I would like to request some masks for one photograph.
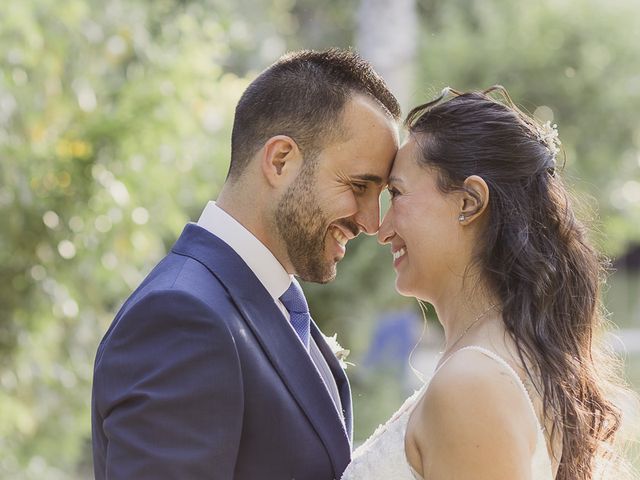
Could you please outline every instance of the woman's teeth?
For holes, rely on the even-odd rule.
[[[402,247],[402,248],[392,253],[394,261],[406,254],[406,248]]]
[[[344,247],[348,241],[348,238],[342,234],[342,233],[339,229],[335,228],[333,229],[332,230],[332,235],[341,246]]]

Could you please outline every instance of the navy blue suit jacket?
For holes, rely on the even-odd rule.
[[[346,421],[345,427],[313,363],[267,291],[244,262],[227,244],[197,225],[189,223],[170,252],[123,305],[99,346],[95,363],[92,406],[94,468],[96,479],[140,480],[145,479],[268,479],[325,480],[339,478],[350,460],[352,419],[350,391],[346,376],[314,323],[311,332],[333,373],[340,393]]]

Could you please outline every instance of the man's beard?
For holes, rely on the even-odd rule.
[[[325,255],[325,237],[327,232],[328,220],[318,204],[315,189],[315,172],[312,166],[305,165],[296,180],[285,193],[278,204],[275,214],[275,224],[287,250],[288,256],[298,276],[303,280],[321,283],[326,283],[334,279],[336,275],[336,259],[326,260]]]

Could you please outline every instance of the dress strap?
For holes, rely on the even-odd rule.
[[[552,472],[552,464],[551,460],[552,456],[546,441],[545,429],[543,428],[534,406],[532,399],[521,378],[510,364],[503,358],[494,352],[483,347],[472,345],[458,350],[445,359],[438,368],[434,374],[453,356],[459,352],[465,350],[475,350],[494,360],[503,366],[516,380],[517,385],[519,385],[529,404],[537,429],[537,442],[532,463],[534,470],[534,478],[546,478],[550,479],[554,478]],[[539,473],[543,471],[547,473]]]
[[[471,345],[472,346],[467,346],[460,349],[455,353],[466,350],[475,350],[491,358],[505,367],[508,372],[510,372],[525,395],[534,417],[539,430],[543,431],[541,424],[529,393],[520,377],[510,364],[504,359],[496,353],[481,346]]]

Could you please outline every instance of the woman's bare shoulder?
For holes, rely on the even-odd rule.
[[[423,469],[427,467],[431,478],[438,478],[436,472],[440,470],[450,473],[454,471],[463,479],[469,474],[478,479],[527,478],[526,473],[536,442],[537,425],[526,396],[513,373],[504,365],[477,350],[470,349],[457,352],[439,370],[429,385],[415,415],[415,424],[411,429],[419,450],[427,455],[427,463],[423,457]]]

